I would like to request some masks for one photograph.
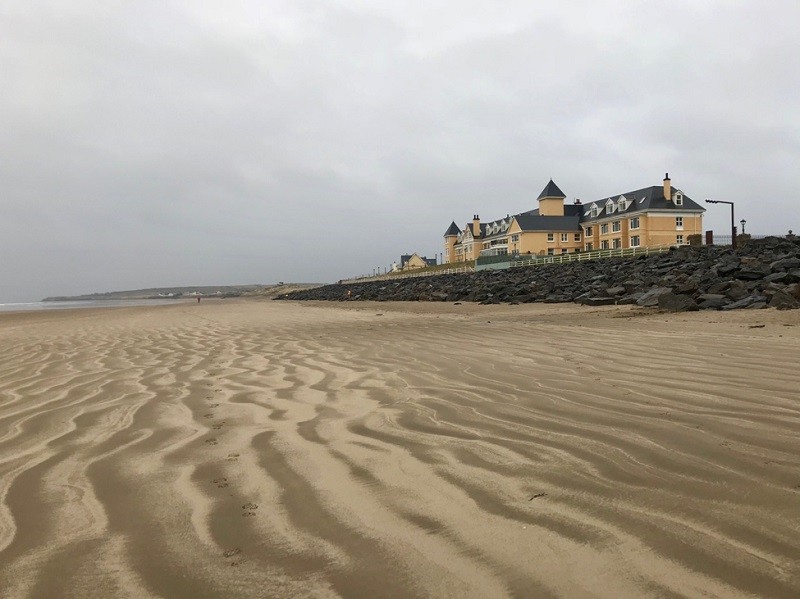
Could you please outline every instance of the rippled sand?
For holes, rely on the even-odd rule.
[[[573,306],[331,305],[228,301],[158,307],[0,315],[0,596],[5,597],[583,597],[800,597],[800,312],[753,311],[669,316]]]

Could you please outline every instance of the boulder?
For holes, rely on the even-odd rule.
[[[690,296],[669,292],[659,295],[657,299],[659,310],[670,312],[674,312],[695,311],[699,310],[698,305]]]
[[[778,290],[773,293],[768,303],[769,307],[781,310],[786,309],[795,309],[800,308],[800,301],[792,295],[782,290]]]
[[[659,296],[667,293],[671,293],[672,289],[668,287],[656,287],[644,293],[637,301],[637,305],[644,307],[653,307],[658,305],[658,300]]]

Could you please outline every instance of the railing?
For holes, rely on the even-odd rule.
[[[563,263],[617,257],[626,257],[667,252],[671,246],[667,245],[651,247],[617,248],[596,250],[555,255],[541,256],[523,259],[511,260],[510,267],[532,266],[546,264]]]
[[[475,270],[474,266],[462,266],[443,269],[413,271],[393,273],[387,273],[383,275],[368,275],[342,280],[338,282],[341,284],[350,284],[364,282],[392,280],[400,279],[421,277],[474,272]]]

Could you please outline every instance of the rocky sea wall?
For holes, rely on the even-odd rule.
[[[274,299],[352,301],[423,301],[476,302],[484,304],[547,302],[575,302],[588,305],[633,304],[670,311],[709,309],[722,310],[773,307],[780,309],[800,308],[800,239],[770,237],[751,241],[736,251],[729,247],[678,247],[665,253],[629,258],[614,258],[459,274],[329,285],[282,295]]]

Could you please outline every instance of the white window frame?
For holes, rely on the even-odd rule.
[[[621,230],[621,221],[617,220],[612,222],[612,232],[620,232]]]
[[[560,236],[560,241],[563,243],[565,243],[569,241],[568,233],[561,233]]]
[[[679,245],[684,245],[685,243],[684,239],[684,235],[676,235],[676,244]]]
[[[548,248],[547,251],[547,255],[551,256],[554,255],[555,255],[555,249],[553,248]]]
[[[520,239],[520,235],[518,234],[513,234],[512,233],[511,238],[512,243],[518,243]]]
[[[550,242],[554,242],[555,240],[555,234],[553,233],[548,233],[547,236],[547,241]]]
[[[588,237],[593,235],[593,227],[589,226],[585,228],[585,236],[587,236]]]
[[[640,217],[636,216],[638,217],[633,217],[629,219],[629,228],[632,230],[636,230],[640,228]]]
[[[630,247],[640,247],[641,240],[639,235],[634,235],[630,237]]]
[[[684,230],[684,220],[682,216],[678,216],[680,217],[675,217],[676,230]]]
[[[581,240],[581,233],[575,233],[574,236],[574,242],[575,242],[579,243]]]
[[[568,253],[568,248],[561,248],[561,254],[565,254]]]
[[[608,234],[608,224],[606,223],[600,225],[600,234],[603,235]]]

